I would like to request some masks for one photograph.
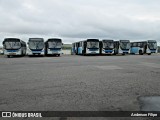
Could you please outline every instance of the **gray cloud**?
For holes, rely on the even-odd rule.
[[[64,39],[64,43],[71,43],[77,40],[81,40],[87,38],[97,38],[104,39],[102,38],[117,39],[129,39],[134,41],[151,39],[155,39],[160,43],[159,30],[160,32],[160,10],[159,6],[160,2],[159,0],[113,0],[91,0],[87,1],[83,0],[58,0],[45,0],[41,1],[37,0],[0,0],[0,42],[2,42],[5,37],[18,37],[27,41],[29,37],[43,37],[46,39],[52,37],[60,37]]]

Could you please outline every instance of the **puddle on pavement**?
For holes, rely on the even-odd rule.
[[[160,96],[146,96],[144,97],[139,97],[139,100],[138,98],[140,105],[140,110],[143,111],[160,111]]]

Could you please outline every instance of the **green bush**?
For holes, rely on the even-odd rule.
[[[62,47],[63,50],[67,49],[67,50],[71,49],[72,45],[70,44],[64,44]]]

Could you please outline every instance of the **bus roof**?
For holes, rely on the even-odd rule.
[[[17,40],[21,40],[18,38],[5,38],[4,41]]]
[[[121,41],[131,41],[129,40],[118,40]]]
[[[146,41],[138,41],[134,42],[130,42],[133,43],[139,43],[148,42]]]
[[[45,42],[52,41],[58,41],[62,42],[62,39],[58,38],[50,38]]]
[[[113,41],[116,42],[123,42],[121,41],[126,42],[130,42],[130,40],[121,40],[117,41]]]
[[[20,41],[18,42],[22,41],[18,38],[5,38],[3,42],[4,45],[4,42],[8,42],[15,41]]]
[[[29,38],[29,41],[44,41],[44,39],[42,38]]]
[[[146,40],[149,42],[158,42],[155,40]]]
[[[99,39],[88,39],[86,40],[87,42],[92,41],[99,41]]]
[[[25,43],[25,42],[18,38],[5,38],[3,42],[1,43],[4,44],[4,42],[9,42],[14,41],[17,42],[15,41],[20,42]]]
[[[104,39],[101,41],[113,41],[115,40],[108,39]]]

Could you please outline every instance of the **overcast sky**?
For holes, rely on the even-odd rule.
[[[132,41],[154,39],[158,41],[160,46],[160,0],[0,0],[0,44],[5,37],[15,37],[20,38],[26,41],[31,37],[42,37],[46,40],[47,38],[58,37],[63,38],[63,43],[70,43],[88,38],[111,39],[117,40],[122,39],[128,39]]]

